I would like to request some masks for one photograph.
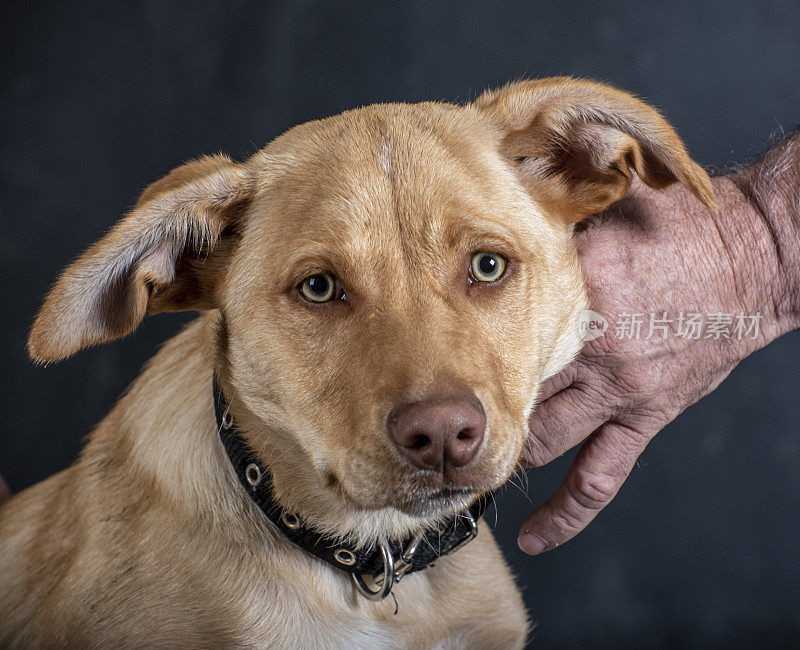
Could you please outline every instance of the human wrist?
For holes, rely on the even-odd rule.
[[[724,238],[734,243],[741,267],[738,271],[742,294],[749,308],[759,309],[764,316],[764,339],[759,347],[789,331],[800,327],[800,134],[769,151],[761,161],[741,171],[714,180],[721,206],[715,217],[718,221]]]

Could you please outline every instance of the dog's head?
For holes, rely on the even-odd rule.
[[[59,360],[80,348],[131,333],[148,311],[215,310],[217,369],[242,430],[273,471],[277,493],[284,504],[322,527],[345,532],[401,534],[423,521],[454,513],[477,496],[502,485],[513,472],[528,434],[528,420],[540,382],[568,363],[581,346],[575,321],[586,300],[571,236],[573,223],[608,206],[626,193],[634,173],[657,189],[681,181],[705,204],[714,204],[709,178],[688,156],[678,137],[656,111],[623,92],[594,83],[563,78],[511,84],[464,107],[440,103],[374,105],[294,128],[240,165],[218,155],[183,165],[147,189],[132,212],[65,272],[45,303],[33,327],[28,348],[37,360]]]

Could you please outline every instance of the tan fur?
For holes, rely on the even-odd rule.
[[[475,542],[396,585],[398,615],[391,600],[373,604],[356,595],[347,576],[300,551],[276,532],[239,486],[216,435],[210,380],[216,370],[240,429],[272,472],[280,503],[320,530],[363,544],[408,535],[448,517],[479,495],[502,486],[517,465],[539,383],[568,363],[580,347],[575,321],[586,300],[568,223],[606,206],[626,191],[632,170],[657,188],[679,179],[708,204],[713,201],[706,174],[689,159],[679,139],[654,110],[620,91],[588,82],[561,79],[512,84],[465,107],[438,103],[371,106],[296,127],[240,165],[220,155],[187,164],[146,190],[134,210],[63,273],[30,332],[29,350],[37,361],[52,361],[133,331],[147,310],[201,309],[205,314],[164,346],[94,432],[76,465],[14,497],[0,509],[0,647],[522,647],[528,620],[512,578],[485,524]],[[439,498],[443,477],[410,467],[384,435],[385,419],[396,404],[452,392],[471,392],[481,401],[489,423],[480,453],[458,476],[465,493]],[[338,275],[348,299],[318,306],[302,301],[295,288],[305,276],[324,270]],[[505,276],[492,286],[467,282],[470,256],[480,250],[499,251],[510,261]]]

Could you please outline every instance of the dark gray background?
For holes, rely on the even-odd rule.
[[[522,76],[577,74],[608,80],[640,94],[665,111],[702,164],[725,164],[755,155],[771,135],[800,121],[800,9],[797,2],[526,2],[504,5],[487,2],[241,2],[3,3],[0,19],[0,263],[2,282],[0,469],[16,492],[72,463],[84,437],[157,348],[191,315],[149,318],[132,338],[83,353],[62,364],[36,369],[25,356],[26,332],[41,300],[59,270],[123,214],[144,186],[189,157],[222,150],[242,159],[293,124],[377,101],[469,100],[487,86]],[[516,529],[532,506],[520,492],[510,487],[501,502],[497,531],[536,620],[538,647],[782,646],[800,641],[800,404],[797,391],[800,336],[794,333],[745,361],[718,391],[678,419],[654,441],[616,500],[580,537],[552,553],[529,559],[515,548]],[[551,494],[568,466],[567,458],[530,474],[529,499],[536,504]]]

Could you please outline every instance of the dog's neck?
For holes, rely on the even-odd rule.
[[[190,324],[180,333],[165,343],[94,433],[84,453],[96,463],[107,461],[130,472],[130,480],[154,489],[167,506],[210,529],[225,532],[232,530],[255,531],[254,539],[262,540],[268,527],[260,525],[260,516],[242,493],[218,438],[210,389],[214,357],[210,339],[214,321],[207,317],[201,317]]]

